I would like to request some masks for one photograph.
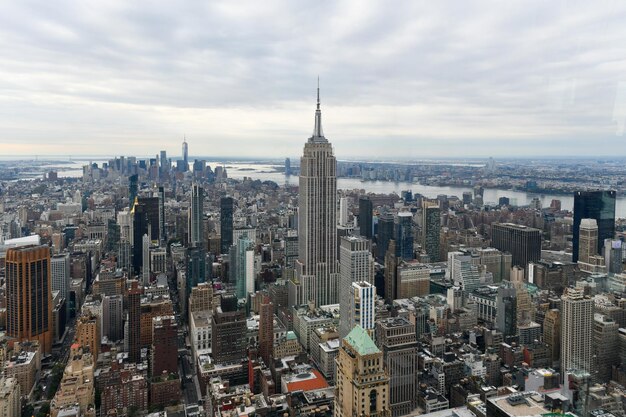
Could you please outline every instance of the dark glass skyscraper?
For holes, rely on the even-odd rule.
[[[412,214],[409,212],[402,212],[397,215],[395,226],[396,252],[396,256],[405,260],[409,260],[413,259],[413,246],[414,242]]]
[[[135,174],[129,177],[129,207],[132,208],[136,197],[138,192],[138,176],[139,175]]]
[[[155,241],[160,240],[160,218],[159,197],[139,197],[138,199],[139,203],[145,207],[145,212],[147,217],[148,225],[149,223],[150,240]]]
[[[378,222],[377,245],[377,255],[379,262],[382,262],[385,258],[390,239],[394,239],[394,220],[393,216],[389,214],[385,214],[380,217]]]
[[[573,235],[573,262],[577,262],[579,257],[579,232],[581,220],[585,218],[596,219],[598,227],[598,253],[600,253],[605,239],[613,239],[615,231],[615,217],[616,195],[615,191],[607,191],[598,190],[594,191],[577,191],[574,195],[574,212]]]
[[[146,206],[138,202],[139,203],[133,205],[131,212],[133,219],[133,248],[132,259],[133,271],[135,275],[139,275],[141,272],[141,268],[143,264],[143,247],[142,243],[144,234],[148,234],[148,219],[146,211]]]
[[[224,254],[229,252],[229,248],[233,245],[233,199],[230,197],[223,197],[220,201],[220,227],[221,225],[220,241],[221,253]]]
[[[359,200],[359,220],[360,234],[365,237],[371,239],[373,235],[373,208],[372,201],[367,197],[361,197]]]

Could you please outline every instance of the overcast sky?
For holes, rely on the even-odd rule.
[[[320,75],[324,131],[340,159],[570,155],[626,155],[626,1],[380,1],[152,1],[16,1],[0,0],[0,155],[152,155],[165,148],[170,156],[179,156],[183,135],[187,136],[191,155],[265,157],[298,156],[313,129],[316,79]]]

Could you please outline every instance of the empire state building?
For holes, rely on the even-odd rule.
[[[339,278],[337,256],[336,203],[337,194],[336,175],[336,159],[333,154],[333,147],[323,135],[318,84],[317,95],[317,108],[315,114],[315,125],[312,135],[305,144],[300,163],[299,193],[298,230],[299,252],[295,267],[295,275],[290,284],[289,291],[290,305],[312,302],[317,306],[338,303],[338,282]]]

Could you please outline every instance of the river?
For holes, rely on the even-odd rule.
[[[430,198],[434,198],[442,194],[462,198],[463,192],[473,190],[468,187],[429,186],[410,182],[370,181],[362,181],[356,178],[338,178],[337,183],[339,189],[362,189],[367,192],[378,193],[389,193],[394,192],[398,194],[406,190],[410,190],[415,194],[420,194]],[[247,177],[264,181],[268,180],[273,181],[280,185],[298,185],[298,176],[287,176],[275,169],[283,165],[271,164],[263,164],[240,162],[227,163],[216,161],[207,161],[208,165],[213,168],[222,165],[226,167],[229,178],[240,179]],[[496,204],[500,197],[508,197],[513,205],[523,206],[529,204],[534,197],[538,197],[543,207],[549,207],[552,200],[557,199],[561,201],[562,208],[571,211],[573,207],[574,196],[547,194],[536,194],[519,191],[491,189],[485,189],[483,199],[486,204]],[[90,162],[86,160],[75,160],[66,170],[59,170],[59,177],[82,177],[82,166]],[[618,197],[616,203],[616,218],[626,218],[626,197]],[[95,159],[91,161],[100,164],[107,161]]]

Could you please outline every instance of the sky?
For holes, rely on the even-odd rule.
[[[313,128],[317,78],[320,77],[323,128],[339,159],[395,159],[545,156],[626,156],[626,2],[620,1],[327,1],[231,1],[188,0],[179,2],[110,0],[52,1],[0,0],[0,155],[153,155],[165,149],[170,157],[180,157],[182,137],[186,136],[191,156],[266,158],[298,157]]]

